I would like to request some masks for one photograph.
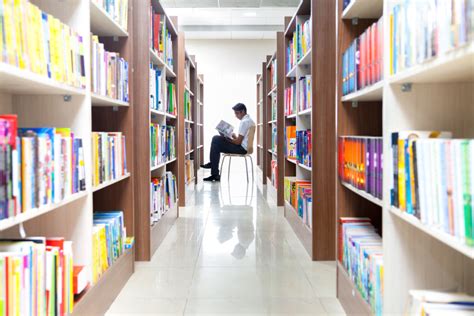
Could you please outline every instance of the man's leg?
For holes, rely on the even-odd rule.
[[[217,135],[213,137],[211,144],[210,155],[211,171],[211,175],[214,176],[219,176],[219,164],[221,152],[224,152],[224,148],[226,143],[228,143],[225,138],[225,137]]]

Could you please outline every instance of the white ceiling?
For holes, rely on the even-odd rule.
[[[277,31],[283,31],[284,17],[293,15],[300,0],[167,0],[162,2],[169,16],[178,16],[178,28],[185,32],[186,39],[275,39]]]

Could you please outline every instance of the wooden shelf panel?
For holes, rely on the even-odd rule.
[[[297,113],[298,116],[307,116],[311,115],[312,111],[312,108],[307,108],[309,109],[306,109]]]
[[[166,69],[166,76],[168,79],[172,79],[176,78],[176,75],[172,68],[167,64],[162,59],[151,47],[150,49],[150,56],[152,63],[162,68]]]
[[[383,0],[353,0],[342,13],[342,19],[351,19],[355,18],[366,19],[373,19],[380,18],[383,13]]]
[[[348,189],[360,196],[373,203],[382,207],[383,207],[383,201],[362,190],[356,188],[350,184],[346,183],[341,181],[341,184]]]
[[[175,119],[178,117],[175,115],[164,112],[151,109],[150,108],[150,113],[153,115],[160,116],[164,116],[171,119]]]
[[[466,82],[474,82],[474,43],[471,44],[455,49],[449,52],[403,71],[390,77],[389,82],[392,84],[415,83],[444,83],[449,82],[453,83]]]
[[[300,163],[297,163],[297,166],[308,171],[312,171],[312,167],[310,167]]]
[[[127,107],[131,105],[127,102],[126,102],[111,98],[107,96],[102,96],[97,94],[91,93],[91,98],[92,106],[110,106]]]
[[[134,265],[135,259],[134,248],[131,249],[127,249],[111,266],[102,276],[95,285],[94,285],[85,291],[74,305],[74,310],[72,314],[74,316],[85,315],[104,315],[120,292],[134,271]]]
[[[178,217],[178,205],[179,201],[176,201],[175,206],[167,211],[158,222],[154,224],[151,228],[151,258],[153,255],[163,241],[169,231]]]
[[[185,123],[190,124],[194,124],[195,122],[191,120],[185,119]]]
[[[109,186],[113,185],[130,177],[130,173],[128,173],[123,176],[113,180],[105,182],[95,187],[93,187],[92,192],[95,192],[105,188]]]
[[[367,87],[359,91],[354,92],[342,97],[342,102],[359,101],[382,101],[383,97],[383,93],[384,81],[381,81],[369,87]]]
[[[185,156],[187,156],[194,152],[194,149],[191,150],[185,153]]]
[[[19,224],[24,223],[30,220],[38,217],[62,207],[81,199],[86,197],[91,191],[84,191],[77,193],[73,194],[67,197],[60,202],[55,204],[52,204],[38,208],[32,209],[24,212],[14,217],[9,218],[0,220],[0,231],[2,231],[15,226]]]
[[[277,91],[278,86],[276,85],[269,91],[270,92],[266,95],[270,97],[271,95]]]
[[[90,1],[90,15],[91,31],[94,35],[103,36],[108,36],[127,37],[129,34],[120,24],[113,20],[107,12],[93,1]]]
[[[369,305],[362,297],[358,290],[355,286],[351,280],[344,267],[339,261],[337,264],[337,284],[338,294],[337,296],[347,315],[372,315],[371,309]]]
[[[38,74],[33,73],[29,71],[20,69],[11,65],[0,62],[0,91],[1,91],[13,94],[34,95],[73,95],[75,96],[86,95],[86,89],[77,88],[61,83],[57,82],[54,80]]]
[[[396,216],[410,225],[429,235],[434,238],[443,243],[449,247],[471,259],[474,259],[474,247],[470,247],[462,243],[459,239],[440,230],[435,228],[429,227],[423,224],[419,219],[414,216],[402,211],[394,207],[389,208],[390,213]]]

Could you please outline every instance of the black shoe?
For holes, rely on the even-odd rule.
[[[218,182],[220,181],[220,177],[219,175],[215,176],[212,175],[208,177],[203,179],[203,181],[214,182],[212,181]]]
[[[201,165],[200,166],[201,168],[206,169],[211,169],[211,164],[209,161],[209,163]]]

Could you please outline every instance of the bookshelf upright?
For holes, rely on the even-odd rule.
[[[178,155],[179,143],[183,136],[180,130],[180,124],[178,114],[182,109],[182,101],[179,97],[179,90],[178,83],[181,78],[178,72],[180,48],[179,43],[181,39],[175,27],[177,20],[169,18],[158,0],[152,0],[148,2],[136,2],[133,12],[134,61],[133,65],[134,109],[134,132],[137,139],[133,148],[135,152],[135,220],[136,242],[136,261],[149,261],[178,216],[178,200],[182,197],[178,194],[163,211],[152,211],[151,198],[151,183],[164,178],[171,183],[170,188],[179,186],[180,182],[179,174]],[[164,155],[157,154],[151,150],[152,137],[157,140],[156,135],[151,133],[152,125],[156,127],[155,133],[159,133],[162,129],[166,130],[166,144],[159,148],[166,148]],[[163,32],[170,37],[162,44],[158,43],[157,32]],[[150,70],[152,66],[158,72],[152,73]],[[155,91],[156,87],[162,88]]]
[[[382,254],[378,260],[376,271],[383,267],[383,280],[379,287],[372,279],[369,283],[375,298],[366,302],[343,265],[338,261],[338,297],[347,314],[402,314],[410,304],[410,290],[458,291],[474,295],[474,284],[469,276],[474,267],[474,249],[459,236],[437,222],[436,216],[426,222],[426,214],[445,214],[451,209],[453,216],[447,222],[459,220],[456,206],[462,198],[456,199],[457,190],[453,184],[451,197],[448,186],[459,178],[448,170],[459,170],[461,163],[451,164],[446,162],[456,159],[474,159],[472,155],[461,158],[452,152],[446,152],[446,160],[441,159],[436,150],[427,155],[420,149],[437,144],[446,148],[462,142],[454,139],[468,139],[471,143],[474,135],[473,122],[474,54],[472,36],[463,41],[461,36],[446,40],[447,29],[454,34],[462,34],[459,24],[452,24],[438,17],[433,21],[440,38],[433,44],[416,29],[423,26],[424,20],[418,15],[433,16],[432,8],[448,11],[454,2],[441,2],[426,10],[411,10],[416,1],[397,2],[379,0],[367,6],[366,1],[356,0],[343,9],[343,1],[339,1],[337,22],[339,26],[338,41],[338,136],[361,137],[358,141],[366,146],[375,138],[383,142],[382,178],[374,195],[371,178],[362,176],[349,183],[338,175],[337,196],[338,222],[340,217],[364,217],[370,220],[377,234],[383,237]],[[355,80],[359,89],[354,89],[354,81],[348,86],[344,84],[349,73],[344,72],[344,53],[354,39],[373,26],[380,19],[384,25],[375,44],[375,71],[366,76],[365,66],[374,64],[364,60],[364,46],[359,46],[361,65]],[[415,139],[413,150],[401,135],[408,132],[413,137],[423,137],[421,131],[433,132],[430,136],[435,138],[439,131],[453,132],[453,140],[441,140]],[[401,32],[397,20],[407,10],[417,15],[405,25],[406,31]],[[400,144],[407,145],[409,164],[401,165]],[[361,166],[372,173],[373,161],[369,157]],[[452,201],[453,208],[439,208],[443,203],[442,197]],[[456,19],[466,19],[466,13],[461,10],[456,13]],[[436,192],[429,200],[437,203],[427,206],[426,194]],[[398,44],[411,53],[401,57]],[[434,166],[434,171],[421,176],[426,168]],[[435,48],[427,59],[425,47]],[[443,177],[424,182],[427,175]],[[410,181],[399,181],[401,175],[408,175]],[[417,34],[421,37],[413,42],[413,34]],[[398,32],[399,36],[394,36],[391,31]],[[345,150],[339,147],[339,155]]]
[[[257,165],[260,170],[263,171],[263,159],[264,155],[263,150],[263,121],[264,123],[263,114],[264,114],[263,107],[263,77],[261,74],[257,74],[256,79],[256,93],[257,99],[256,97],[257,127],[257,132],[256,136],[257,142]]]
[[[197,89],[198,96],[197,99],[197,106],[195,107],[196,127],[195,142],[196,146],[195,163],[195,169],[196,185],[199,181],[199,175],[200,165],[204,163],[204,103],[204,75],[200,74],[196,77],[198,78]]]
[[[335,5],[332,1],[320,0],[316,1],[302,0],[294,16],[285,18],[285,32],[281,39],[284,53],[283,62],[283,73],[280,77],[285,101],[281,106],[282,118],[281,131],[288,139],[281,139],[285,146],[278,154],[282,158],[281,171],[285,182],[282,187],[285,191],[284,202],[285,216],[310,256],[314,260],[335,260],[335,185],[333,177],[335,170],[335,151],[334,140],[336,135],[335,118],[335,91],[333,82],[335,65],[335,35],[333,25],[335,18]],[[290,137],[297,141],[291,152],[288,147]],[[301,202],[295,199],[295,195],[302,196]]]

